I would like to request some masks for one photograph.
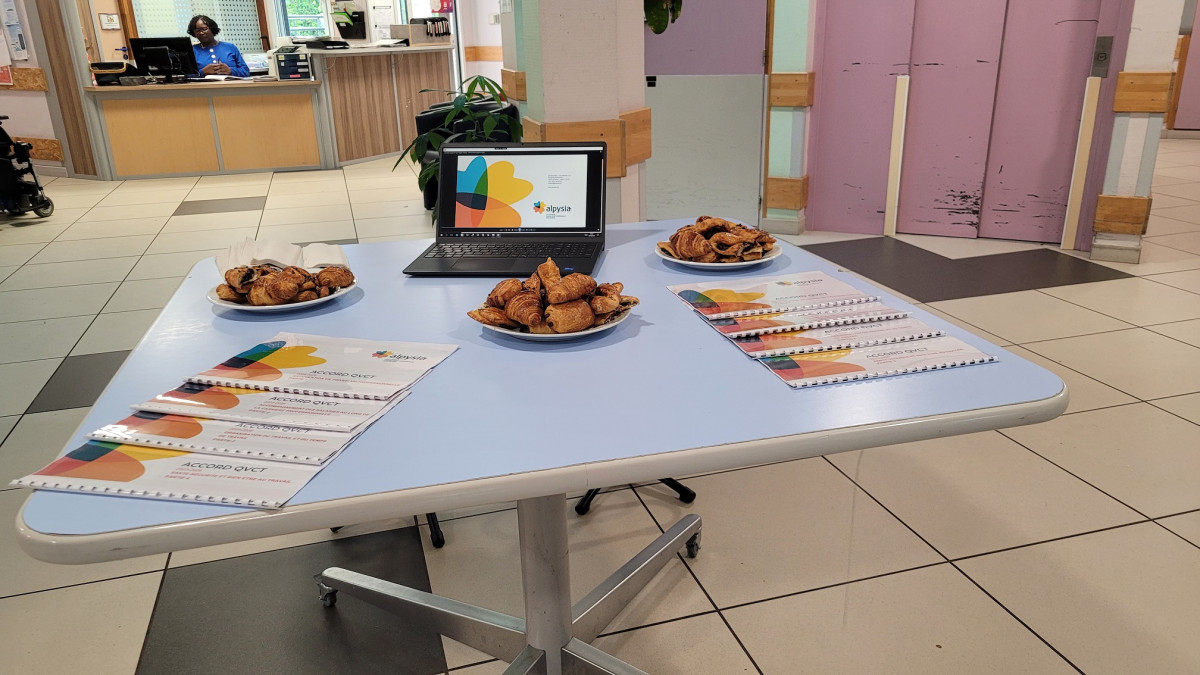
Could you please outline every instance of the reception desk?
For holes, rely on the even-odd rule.
[[[84,88],[101,134],[95,134],[98,169],[106,179],[298,169],[336,168],[345,164],[398,153],[415,134],[414,116],[446,95],[420,92],[424,89],[451,89],[450,44],[409,48],[374,48],[310,52],[314,81],[249,81],[92,87]]]

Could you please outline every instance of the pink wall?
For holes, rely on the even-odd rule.
[[[763,52],[766,48],[767,0],[741,0],[737,3],[693,0],[685,4],[678,20],[669,26],[665,32],[657,35],[645,28],[645,75],[731,75],[764,73]]]

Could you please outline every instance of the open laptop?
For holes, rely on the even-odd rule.
[[[444,144],[440,151],[438,214],[435,243],[403,271],[412,276],[527,276],[550,256],[565,274],[575,272],[591,274],[604,247],[606,144],[602,142],[572,143],[478,144]]]

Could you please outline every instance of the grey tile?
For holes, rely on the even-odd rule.
[[[0,363],[5,363],[62,357],[66,357],[94,320],[92,316],[69,317],[7,323],[0,324],[0,345],[7,346],[0,354]]]
[[[11,480],[25,476],[39,470],[51,462],[61,454],[65,445],[89,412],[90,407],[23,415],[0,447],[0,486],[7,486]]]
[[[25,412],[47,382],[54,374],[62,359],[54,358],[39,360],[0,364],[0,416],[16,415]]]
[[[260,210],[264,208],[267,198],[266,196],[252,196],[221,199],[211,199],[188,201],[183,202],[175,209],[172,216],[218,213],[241,211]]]
[[[91,406],[96,400],[128,355],[128,351],[111,352],[66,357],[26,410],[31,413]]]
[[[446,666],[439,637],[430,627],[420,626],[343,594],[334,608],[321,607],[312,576],[334,565],[426,591],[430,591],[417,527],[409,528],[176,568],[166,571],[144,646],[137,673],[171,674],[243,672],[250,663],[257,672],[326,674],[331,672],[436,674],[445,672]]]

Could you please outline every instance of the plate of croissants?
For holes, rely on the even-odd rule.
[[[523,340],[540,341],[558,341],[574,339],[612,329],[629,316],[631,309],[639,303],[638,297],[623,295],[623,283],[598,283],[589,275],[575,273],[563,276],[555,262],[549,258],[527,279],[506,279],[499,282],[489,294],[481,307],[468,312],[468,316],[488,329]]]
[[[709,216],[700,216],[695,223],[682,227],[672,234],[668,241],[658,242],[655,252],[664,260],[690,267],[706,269],[734,269],[762,264],[780,255],[782,250],[776,245],[776,240],[767,232],[723,219]]]
[[[210,290],[205,297],[216,306],[244,311],[259,312],[291,311],[324,303],[348,292],[355,287],[355,277],[349,268],[337,266],[325,267],[314,273],[296,266],[281,268],[270,265],[236,266],[224,273],[225,282]]]

